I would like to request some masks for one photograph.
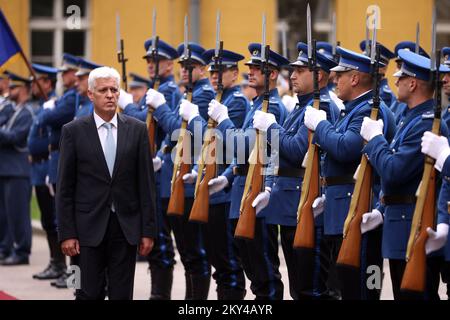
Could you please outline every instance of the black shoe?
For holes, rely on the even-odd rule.
[[[61,289],[68,288],[67,285],[66,281],[69,276],[70,275],[66,273],[62,273],[64,274],[58,278],[54,283],[54,285],[52,281],[51,285],[56,287],[57,288]]]
[[[3,252],[0,252],[0,265],[1,263],[1,262],[5,260],[5,259],[10,255]]]
[[[29,265],[29,260],[28,256],[20,256],[13,254],[6,258],[7,259],[2,260],[1,265],[6,266],[27,265]]]
[[[64,264],[59,264],[53,263],[51,262],[43,271],[33,275],[33,279],[44,280],[57,279],[64,274],[66,269]]]

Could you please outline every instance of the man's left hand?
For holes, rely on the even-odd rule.
[[[118,105],[123,111],[129,104],[133,103],[133,96],[130,94],[121,89],[118,101]]]
[[[139,249],[139,255],[143,256],[147,256],[152,250],[153,249],[154,241],[152,238],[146,237],[142,237],[140,242]]]
[[[368,117],[364,117],[361,128],[360,133],[361,136],[368,142],[375,137],[383,134],[383,127],[384,125],[382,120],[381,119],[377,120],[373,120]]]
[[[276,123],[276,120],[274,115],[270,113],[266,113],[262,111],[258,110],[257,110],[254,115],[253,120],[253,124],[254,128],[266,132],[270,126],[274,123]]]
[[[306,109],[304,119],[305,126],[309,129],[313,131],[315,131],[317,127],[320,122],[326,120],[326,112],[322,110],[318,110],[310,106],[309,105]]]
[[[185,99],[183,99],[180,105],[179,112],[179,113],[183,120],[190,122],[192,119],[199,115],[199,109],[197,105],[192,103]]]

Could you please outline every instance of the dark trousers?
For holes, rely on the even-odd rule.
[[[56,227],[57,229],[56,223],[55,204],[54,197],[51,196],[48,187],[45,185],[34,186],[35,190],[36,198],[40,211],[41,215],[41,223],[43,228],[47,234],[56,234]]]
[[[80,246],[80,256],[76,260],[79,264],[81,275],[81,288],[76,291],[76,300],[101,300],[105,298],[105,276],[108,286],[108,296],[109,300],[131,300],[133,297],[134,280],[137,246],[128,243],[123,233],[118,220],[116,214],[111,212],[105,236],[99,246],[95,247]]]
[[[30,204],[31,192],[31,187],[29,178],[15,177],[0,177],[0,211],[0,223],[3,219],[7,228],[1,227],[0,231],[4,235],[0,234],[4,253],[14,254],[19,256],[26,257],[31,253],[31,243],[32,239],[31,232]]]
[[[255,226],[255,236],[253,240],[237,239],[236,241],[238,245],[239,251],[245,272],[251,283],[250,287],[257,300],[269,299],[274,300],[279,300],[283,299],[283,292],[284,288],[279,270],[280,261],[278,255],[278,225],[267,225],[264,218],[257,218]]]
[[[449,301],[450,299],[450,261],[444,261],[441,267],[441,273],[442,281],[446,284],[447,292],[446,290],[447,298]]]
[[[157,236],[154,240],[154,245],[152,250],[148,256],[147,259],[151,268],[155,267],[162,269],[172,269],[175,264],[174,256],[175,256],[172,237],[171,234],[171,230],[167,213],[166,215],[168,202],[166,201],[161,201],[161,198],[158,198],[156,203],[157,211],[157,221],[158,231]]]
[[[203,236],[203,230],[204,226],[196,223],[192,223],[188,221],[193,202],[193,198],[185,198],[185,208],[184,215],[180,217],[176,216],[169,216],[169,222],[174,234],[177,248],[179,252],[181,261],[182,261],[186,274],[210,277],[211,269],[206,255]],[[162,206],[167,208],[169,199],[163,197],[162,201],[165,202]]]
[[[322,255],[324,254],[321,249],[323,227],[315,227],[315,236],[316,246],[310,264],[312,264],[305,269],[312,271],[305,272],[311,274],[305,274],[304,269],[302,268],[305,256],[302,256],[301,252],[293,247],[296,229],[296,226],[280,226],[280,232],[282,249],[285,258],[288,271],[289,285],[290,296],[295,300],[304,299],[321,298],[321,296],[326,290],[326,281],[327,275],[324,268],[321,268],[320,260]]]
[[[426,284],[426,288],[424,294],[415,294],[401,291],[401,284],[406,265],[406,260],[389,259],[389,263],[390,273],[392,284],[394,300],[439,300],[438,290],[439,286],[440,278],[440,268],[442,264],[443,257],[427,257]]]
[[[7,256],[9,255],[12,247],[12,239],[8,227],[6,211],[6,203],[4,195],[4,183],[2,183],[0,177],[0,255]]]
[[[243,299],[245,295],[245,278],[241,260],[238,254],[238,250],[234,236],[234,232],[236,221],[228,219],[230,203],[228,202],[209,206],[209,217],[205,232],[205,245],[208,259],[215,270],[213,277],[217,284],[217,292],[219,300],[231,300]]]
[[[324,235],[322,243],[322,249],[323,254],[321,256],[321,267],[328,276],[326,282],[327,288],[327,292],[324,294],[334,299],[341,299],[340,283],[338,274],[336,264],[337,259],[342,242],[342,235]]]

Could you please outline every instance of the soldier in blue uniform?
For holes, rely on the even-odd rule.
[[[133,103],[138,104],[143,100],[148,89],[151,85],[151,81],[135,73],[129,73],[129,79],[131,80],[128,85],[129,89],[129,93],[132,95],[133,99]]]
[[[448,128],[449,126],[450,128],[450,76],[447,74],[445,74],[443,80],[443,86],[442,88],[444,92],[447,97],[447,107],[443,109],[445,110],[442,115],[442,119],[446,122]],[[444,47],[441,52],[444,57],[444,64],[450,67],[450,47]]]
[[[78,101],[76,105],[75,115],[74,120],[84,116],[91,115],[93,112],[93,107],[92,103],[89,99],[87,94],[88,90],[88,81],[89,73],[93,70],[97,68],[103,66],[96,63],[83,59],[79,58],[78,71],[74,74],[77,76],[76,87],[78,95]]]
[[[187,222],[193,202],[194,188],[194,179],[187,179],[183,177],[186,182],[184,186],[185,198],[185,211],[183,217],[169,217],[169,223],[174,233],[177,246],[185,270],[186,284],[186,299],[207,299],[210,281],[210,266],[206,256],[202,232],[203,226]],[[155,109],[153,115],[155,119],[166,135],[158,155],[162,159],[160,188],[161,196],[161,205],[165,213],[167,208],[171,192],[171,180],[173,168],[171,153],[176,144],[177,137],[172,137],[173,133],[180,128],[182,119],[178,114],[182,104],[187,104],[187,100],[181,99],[175,109],[171,109],[171,101],[167,99],[165,94],[149,88],[146,97],[146,104],[151,106]],[[200,114],[206,121],[208,104],[214,97],[215,93],[206,76],[206,63],[202,56],[205,50],[199,45],[195,43],[189,43],[191,54],[190,62],[184,55],[184,44],[180,45],[177,49],[181,66],[181,80],[184,84],[188,84],[188,74],[187,63],[191,63],[193,68],[192,74],[193,88],[192,103],[198,106]]]
[[[382,196],[379,206],[371,212],[368,221],[370,228],[383,222],[383,235],[382,250],[384,258],[389,259],[389,263],[394,299],[404,299],[412,296],[400,291],[400,286],[406,264],[405,257],[416,199],[415,193],[421,180],[424,164],[424,157],[420,149],[420,140],[424,132],[431,129],[434,112],[435,101],[433,100],[434,88],[430,80],[430,60],[424,57],[401,48],[398,53],[402,61],[401,69],[393,75],[398,77],[397,83],[399,100],[407,104],[408,109],[403,113],[394,138],[390,144],[386,140],[381,134],[383,122],[365,118],[361,130],[362,137],[368,142],[363,151],[381,178]],[[440,264],[439,257],[433,257],[427,256],[427,284],[424,296],[419,298],[434,299],[439,299],[437,292],[439,281],[438,273]],[[448,223],[448,216],[441,213],[438,218],[438,226],[442,223]],[[441,134],[447,136],[448,131],[445,123],[441,121]],[[428,242],[426,247],[431,248]]]
[[[261,110],[264,97],[264,75],[261,66],[261,45],[257,43],[251,43],[248,48],[252,56],[246,64],[249,68],[249,85],[255,89],[257,94],[250,109],[245,118],[241,129],[237,128],[230,119],[227,107],[215,100],[210,103],[208,113],[211,118],[218,123],[217,129],[221,132],[228,154],[231,150],[234,157],[232,164],[218,177],[210,181],[210,189],[213,193],[218,192],[231,185],[231,200],[229,218],[235,226],[239,217],[241,200],[243,195],[246,178],[248,171],[248,158],[254,143],[253,116],[257,110]],[[279,271],[278,244],[277,237],[278,233],[277,226],[267,224],[264,217],[256,217],[255,238],[251,241],[236,239],[244,270],[251,282],[250,288],[257,299],[283,299],[283,285]],[[270,95],[268,112],[274,115],[277,123],[283,123],[287,115],[287,111],[281,101],[276,88],[276,83],[281,66],[287,65],[290,61],[273,51],[269,51],[269,85]]]
[[[402,41],[396,45],[395,50],[396,59],[395,61],[397,65],[397,71],[401,69],[402,62],[400,57],[398,56],[398,52],[400,49],[404,49],[408,50],[412,52],[415,52],[416,43],[415,42],[407,41]],[[397,125],[402,116],[402,113],[406,111],[407,107],[407,105],[397,100],[395,103],[390,106],[391,109],[395,116],[396,121]],[[421,47],[419,47],[419,54],[424,57],[429,58],[429,56],[425,50]]]
[[[6,123],[6,122],[14,112],[12,102],[8,99],[9,91],[9,82],[8,71],[0,73],[0,126],[1,126]]]
[[[66,53],[63,56],[63,64],[59,70],[62,74],[62,79],[65,90],[64,95],[55,101],[52,99],[47,103],[44,104],[44,110],[39,113],[38,120],[42,126],[47,126],[49,133],[49,142],[48,149],[50,153],[48,167],[47,184],[51,184],[53,198],[56,191],[57,170],[59,155],[59,143],[62,125],[69,122],[74,118],[78,97],[75,86],[76,78],[75,73],[77,70],[78,58]],[[59,278],[65,271],[66,267],[65,258],[60,249],[57,238],[56,221],[56,215],[54,211],[46,210],[42,212],[41,220],[43,228],[46,232],[50,255],[50,262],[43,271],[33,275],[34,279],[44,280]]]
[[[164,200],[161,199],[161,179],[165,180],[164,185],[170,184],[171,174],[165,164],[162,171],[163,159],[170,156],[170,152],[164,154],[165,149],[161,149],[162,143],[167,135],[157,121],[156,125],[155,142],[158,153],[153,159],[153,165],[155,172],[156,183],[158,236],[154,241],[153,251],[145,258],[148,259],[151,276],[151,291],[150,300],[170,299],[173,280],[173,269],[176,262],[174,258],[175,255],[169,219],[166,213],[167,209],[169,195],[164,194]],[[174,60],[179,57],[177,50],[164,41],[158,40],[158,56],[160,84],[158,92],[162,93],[167,104],[170,110],[174,110],[178,104],[181,98],[181,93],[174,80]],[[130,97],[121,92],[118,104],[125,114],[136,118],[145,122],[148,114],[148,107],[146,101],[146,95],[138,102],[131,103]],[[156,62],[154,59],[152,49],[152,39],[145,40],[144,47],[147,53],[142,57],[146,59],[149,78],[154,80],[156,73]],[[153,88],[153,80],[150,80],[149,88]],[[186,281],[190,284],[190,280],[187,276]]]
[[[217,296],[219,300],[242,300],[245,296],[245,277],[233,233],[235,225],[228,218],[231,197],[230,188],[211,194],[209,202],[209,217],[208,222],[205,226],[205,246],[208,259],[215,270],[213,276],[217,284]],[[223,50],[221,59],[222,67],[222,77],[223,91],[221,103],[227,107],[229,117],[236,128],[241,128],[246,115],[249,109],[249,102],[240,90],[240,86],[236,84],[239,75],[238,62],[245,58],[241,55],[227,50]],[[202,132],[206,130],[206,122],[199,114],[197,105],[191,104],[180,107],[180,114],[188,123],[188,130],[194,134],[196,130],[196,125],[202,126]],[[214,60],[214,48],[203,53],[204,62],[209,63],[210,80],[213,87],[217,90],[219,71]],[[227,169],[223,156],[227,152],[223,149],[216,152],[218,161],[218,176]],[[197,178],[197,170],[193,170],[190,179]]]
[[[32,123],[33,111],[29,103],[30,95],[30,80],[9,72],[10,85],[9,97],[14,103],[14,112],[5,124],[0,127],[0,225],[0,264],[6,266],[29,264],[29,256],[31,252],[31,236],[30,203],[31,194],[30,179],[30,166],[28,162],[27,138],[30,127]]]
[[[361,159],[361,150],[363,146],[363,140],[359,133],[363,118],[369,115],[372,107],[373,89],[372,91],[373,80],[371,74],[370,57],[339,47],[337,51],[340,56],[339,65],[331,70],[336,72],[336,86],[339,98],[344,101],[345,107],[335,125],[326,120],[325,112],[308,107],[305,113],[305,125],[311,130],[315,131],[313,142],[317,144],[325,153],[323,171],[325,190],[325,196],[321,200],[325,202],[324,217],[324,235],[323,240],[330,252],[329,260],[330,264],[328,287],[330,295],[341,294],[343,298],[347,298],[346,287],[340,286],[336,272],[335,263],[341,246],[344,222],[347,216],[354,186],[353,176]],[[393,116],[385,104],[380,103],[380,114],[386,124],[384,132],[388,140],[393,136],[395,125]],[[372,234],[374,241],[370,241],[373,245],[367,243],[367,258],[362,260],[370,264],[382,264],[381,253],[376,250],[377,237],[379,232]],[[357,300],[360,297],[352,297]],[[363,265],[361,270],[365,270]]]
[[[293,71],[291,77],[293,88],[297,94],[299,102],[295,108],[288,116],[282,126],[276,122],[273,115],[257,111],[254,116],[253,124],[256,129],[267,132],[269,142],[275,132],[279,135],[279,163],[275,169],[274,175],[266,177],[266,186],[272,191],[261,194],[262,197],[269,197],[268,205],[258,216],[264,215],[267,224],[280,226],[281,243],[288,270],[290,294],[293,299],[310,298],[314,296],[320,297],[325,292],[325,274],[320,274],[321,270],[326,270],[317,263],[315,267],[315,277],[305,282],[301,278],[301,262],[297,252],[293,249],[293,245],[297,222],[297,212],[300,199],[304,170],[301,166],[308,148],[308,131],[304,124],[304,114],[307,106],[313,105],[313,73],[308,69],[307,45],[300,42],[296,45],[299,52],[297,60],[291,64]],[[339,110],[335,103],[331,100],[327,86],[330,69],[336,66],[335,62],[317,51],[317,65],[320,69],[319,74],[320,108],[327,113],[327,119],[333,124],[339,116]],[[321,235],[323,231],[323,222],[320,210],[313,209],[316,216],[316,248],[320,252]]]

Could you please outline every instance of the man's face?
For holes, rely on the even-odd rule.
[[[14,87],[9,87],[9,99],[10,99],[15,102],[18,100],[20,92],[20,86],[12,86]]]
[[[224,88],[230,88],[234,84],[237,79],[238,75],[238,73],[237,69],[224,69],[223,73],[222,74],[222,83]],[[210,77],[209,77],[211,84],[215,90],[217,90],[218,80],[218,72],[216,71],[211,71],[210,73]]]
[[[336,75],[334,81],[336,85],[336,93],[338,97],[339,98],[344,101],[348,101],[351,99],[352,85],[352,79],[354,76],[354,72],[352,71],[347,71],[343,72],[336,72]]]
[[[147,87],[143,86],[141,87],[133,87],[129,89],[130,94],[133,96],[133,102],[137,104],[139,103],[141,99],[145,96],[147,89]]]
[[[8,92],[9,79],[7,78],[0,78],[0,94],[2,94]]]
[[[120,94],[119,88],[119,84],[115,78],[99,78],[95,80],[95,81],[93,90],[88,89],[88,95],[94,106],[95,111],[99,114],[109,115],[113,115],[116,111],[117,102]]]
[[[77,90],[79,94],[83,96],[87,96],[88,90],[88,78],[89,74],[87,74],[85,75],[77,76],[77,80],[75,84]]]
[[[302,67],[304,66],[300,67],[294,67],[291,77],[292,86],[295,93],[300,94],[305,94],[309,93],[313,91],[313,74],[309,69],[308,67]]]
[[[45,93],[49,93],[51,90],[52,89],[51,80],[45,77],[39,77],[38,79],[33,81],[32,84],[32,94],[37,97],[41,97],[42,95],[36,82],[38,82]]]
[[[76,70],[70,69],[69,70],[62,72],[62,76],[63,86],[66,88],[70,88],[74,86],[77,80],[77,77],[75,76]]]
[[[192,78],[193,83],[197,82],[199,80],[203,77],[205,68],[205,66],[195,63],[193,63]],[[180,79],[183,84],[187,84],[189,80],[189,74],[188,69],[184,63],[182,63],[181,66],[180,73],[181,79]]]
[[[395,84],[398,88],[398,101],[406,103],[408,98],[410,95],[410,88],[411,82],[413,79],[412,77],[404,76],[397,78]]]
[[[450,73],[445,73],[443,79],[443,89],[445,94],[450,97]]]
[[[168,59],[162,59],[160,60],[159,61],[159,73],[158,71],[159,76],[162,76],[166,74],[167,70],[173,63],[173,61]],[[154,60],[150,57],[146,57],[147,63],[147,68],[148,74],[151,79],[155,77],[156,68],[156,64]]]
[[[248,80],[248,82],[250,87],[255,89],[262,88],[264,85],[264,76],[261,70],[260,66],[253,65],[249,65]]]

